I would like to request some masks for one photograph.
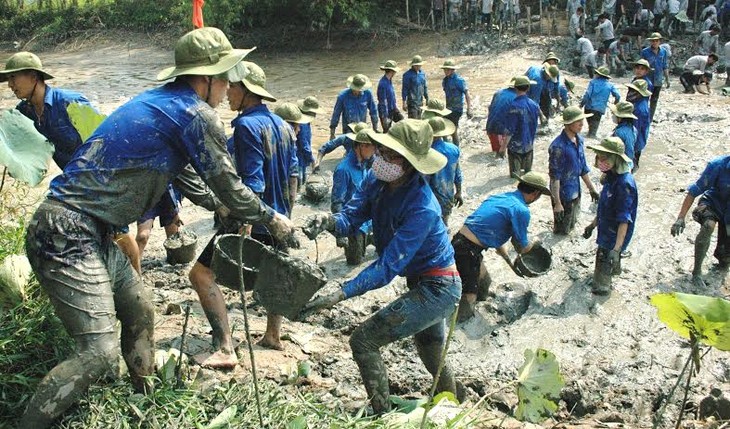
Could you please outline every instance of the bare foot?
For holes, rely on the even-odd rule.
[[[276,338],[273,338],[269,336],[265,336],[256,344],[265,348],[282,351],[284,350],[284,346],[280,340]]]
[[[692,279],[692,281],[696,288],[705,289],[707,286],[705,282],[699,274],[693,274]]]
[[[227,353],[221,350],[219,350],[212,353],[205,352],[194,356],[194,360],[204,367],[215,369],[233,369],[238,363],[238,359],[235,353]]]

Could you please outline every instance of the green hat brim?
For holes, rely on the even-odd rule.
[[[372,87],[372,83],[370,79],[366,77],[366,81],[365,82],[362,86],[358,87],[358,86],[353,84],[354,76],[350,76],[347,80],[347,85],[349,89],[359,91],[363,91],[371,88]]]
[[[611,78],[610,74],[606,73],[602,73],[597,69],[595,69],[594,72],[599,75],[608,78],[606,79],[611,79]]]
[[[9,78],[8,74],[16,73],[21,71],[32,70],[36,71],[42,74],[44,80],[49,80],[55,77],[41,69],[32,67],[19,67],[21,68],[9,69],[0,71],[0,82],[6,82]]]
[[[438,116],[444,117],[452,113],[451,109],[446,108],[442,109],[424,108],[424,112],[429,112],[433,113]],[[429,118],[425,118],[423,119],[427,119]]]
[[[221,58],[217,63],[204,65],[174,66],[166,68],[159,72],[156,79],[159,81],[167,80],[178,76],[189,75],[215,76],[226,72],[235,66],[256,48],[248,49],[234,49],[229,53]]]
[[[597,152],[608,153],[618,155],[626,162],[631,162],[631,159],[624,153],[620,153],[614,150],[608,149],[603,146],[599,145],[586,145],[586,147]]]
[[[651,96],[652,92],[647,89],[643,90],[639,88],[632,83],[626,83],[625,85],[629,88],[633,89],[640,93],[642,96],[647,97]]]
[[[299,124],[307,124],[311,122],[315,119],[313,116],[302,114],[299,120],[285,120],[285,121],[294,123]]]
[[[430,148],[426,154],[422,155],[417,155],[408,150],[403,144],[388,134],[384,134],[378,133],[371,129],[366,131],[370,138],[376,142],[398,153],[402,156],[418,171],[423,174],[433,174],[441,170],[447,163],[447,158],[442,154],[435,150]]]
[[[613,114],[617,117],[621,118],[638,119],[633,113],[627,113],[619,112],[615,104],[609,104],[609,108]]]
[[[445,126],[444,130],[440,130],[440,131],[433,130],[433,133],[434,137],[442,137],[449,136],[453,135],[456,130],[456,127],[452,121],[448,119],[444,118],[442,119],[443,121]]]
[[[561,119],[564,125],[569,125],[576,122],[593,116],[593,114],[591,113],[585,113],[585,112],[580,115],[579,115],[572,119],[568,123],[565,119]]]
[[[261,97],[262,99],[267,100],[272,102],[276,102],[278,100],[274,96],[269,93],[266,89],[258,85],[251,82],[244,78],[241,82],[248,90]]]
[[[423,61],[419,62],[410,62],[409,65],[412,66],[421,66],[425,64],[426,62],[427,61]]]
[[[444,69],[449,69],[456,70],[461,68],[460,66],[456,65],[443,65],[439,68]]]
[[[396,67],[379,66],[380,70],[384,70],[382,71],[388,70],[396,72],[400,72],[400,68]]]
[[[521,177],[518,176],[516,177],[519,182],[524,183],[533,187],[540,190],[543,195],[553,196],[549,188],[541,184],[536,183],[528,180],[525,180]]]
[[[322,108],[318,108],[314,109],[308,108],[304,105],[304,100],[302,99],[297,101],[297,105],[300,109],[302,113],[307,114],[321,114],[325,112]]]

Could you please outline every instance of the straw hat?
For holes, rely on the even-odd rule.
[[[352,76],[348,77],[347,82],[347,86],[352,90],[361,91],[371,88],[372,84],[370,80],[366,75],[362,74],[357,74]]]
[[[376,142],[400,154],[418,171],[424,174],[432,174],[442,169],[447,163],[446,157],[431,147],[433,139],[433,132],[430,125],[425,121],[409,118],[395,123],[389,130],[387,134],[378,133],[371,129],[367,131],[370,138]]]
[[[605,66],[599,66],[595,71],[595,73],[609,79],[611,78],[609,69]]]
[[[228,39],[222,31],[214,27],[204,27],[191,31],[180,37],[175,46],[175,66],[164,69],[157,76],[158,81],[166,80],[177,76],[190,75],[214,76],[224,73],[240,62],[246,55],[255,49],[234,49]]]
[[[445,103],[441,99],[437,98],[430,98],[428,101],[424,110],[426,112],[432,112],[439,116],[446,116],[452,113],[451,109],[446,108]],[[428,119],[427,117],[423,119]]]
[[[0,71],[0,82],[6,82],[9,78],[8,74],[26,70],[34,70],[40,73],[46,81],[55,77],[43,70],[41,61],[38,56],[30,52],[18,52],[10,57],[6,62],[4,71]]]
[[[283,119],[287,122],[299,124],[305,124],[310,122],[315,118],[309,115],[304,115],[295,103],[288,102],[280,105],[275,108],[274,113]]]
[[[456,130],[454,123],[448,119],[437,116],[427,119],[426,121],[432,128],[434,137],[441,137],[453,135]]]
[[[234,83],[241,82],[248,90],[266,100],[274,102],[278,100],[265,89],[266,76],[263,70],[255,63],[246,61],[242,61],[227,72],[229,82]]]
[[[642,79],[638,79],[634,81],[626,84],[627,87],[633,89],[643,96],[643,97],[647,97],[651,96],[652,92],[648,88],[648,84],[646,80]]]
[[[573,106],[569,106],[563,111],[562,116],[562,120],[564,125],[568,125],[584,119],[594,115],[591,113],[586,114],[581,107]]]
[[[533,187],[540,190],[542,194],[547,195],[551,195],[551,192],[548,186],[548,179],[547,175],[533,171],[524,173],[521,177],[517,178],[519,182],[524,183]]]
[[[297,101],[297,105],[301,111],[305,114],[320,114],[324,112],[320,107],[318,99],[314,96],[308,96],[307,98],[301,99]]]
[[[609,108],[616,117],[623,118],[637,119],[637,117],[633,114],[634,106],[633,104],[627,101],[621,101],[615,104],[609,104]]]
[[[391,70],[395,72],[399,72],[400,68],[397,67],[397,63],[396,62],[392,60],[387,60],[383,65],[379,67],[382,70]]]
[[[412,59],[409,64],[411,66],[419,66],[425,64],[425,62],[421,56],[419,55],[415,55]]]
[[[586,147],[595,151],[600,152],[614,154],[620,156],[626,163],[631,162],[631,160],[625,153],[625,146],[622,140],[618,137],[613,136],[605,138],[601,141],[599,145],[587,145]]]
[[[455,61],[452,59],[446,59],[443,64],[440,68],[443,69],[453,69],[455,70],[460,68],[460,66],[456,65]]]

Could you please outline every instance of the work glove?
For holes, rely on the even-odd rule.
[[[321,232],[326,231],[334,232],[335,226],[335,221],[331,214],[316,214],[308,216],[304,227],[302,228],[305,235],[312,240],[316,238]]]
[[[464,203],[461,192],[457,192],[454,196],[454,200],[453,203],[454,207],[461,207],[463,204]]]
[[[592,200],[592,202],[598,202],[600,195],[596,190],[593,190],[589,192]]]
[[[294,226],[291,220],[285,216],[277,212],[267,227],[272,236],[279,241],[288,244],[296,244],[296,247],[291,246],[289,247],[298,248],[298,242],[294,237],[293,239]]]
[[[671,235],[673,236],[677,236],[681,234],[684,230],[685,226],[685,220],[680,218],[678,218],[674,223],[671,228]]]
[[[348,243],[348,241],[347,237],[337,237],[336,239],[336,243],[337,247],[342,248],[346,247]]]
[[[608,255],[608,259],[609,263],[613,266],[615,266],[619,263],[620,259],[620,251],[612,250],[610,250]]]
[[[335,133],[335,129],[333,128],[331,128],[330,131],[330,140],[334,140],[336,137]]]
[[[341,285],[339,281],[334,281],[338,285],[338,290],[329,294],[318,297],[305,304],[300,313],[300,319],[303,320],[312,315],[324,309],[330,308],[339,302],[345,300],[345,293],[340,289]]]
[[[593,224],[589,224],[584,230],[583,234],[583,238],[588,239],[592,236],[593,231],[595,227]]]

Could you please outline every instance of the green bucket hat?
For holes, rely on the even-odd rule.
[[[456,128],[452,121],[448,119],[437,116],[427,119],[426,121],[432,128],[434,137],[443,137],[453,135],[456,130]]]
[[[575,83],[573,81],[566,79],[564,79],[564,83],[569,92],[573,92],[575,87]]]
[[[348,77],[347,81],[347,85],[351,90],[362,91],[369,89],[372,85],[371,81],[366,75],[362,74],[357,74],[352,76]]]
[[[646,80],[642,79],[638,79],[634,81],[626,84],[627,87],[633,89],[638,92],[644,97],[649,97],[652,93],[648,88],[648,84]]]
[[[370,144],[374,144],[373,143],[368,134],[368,129],[366,128],[361,130],[355,134],[353,139],[352,140],[358,143]]]
[[[424,174],[432,174],[442,169],[447,163],[446,157],[431,147],[433,139],[433,132],[430,125],[425,121],[409,118],[395,123],[389,130],[387,134],[378,133],[371,129],[367,131],[370,138],[376,142],[400,154],[418,171]]]
[[[510,87],[514,88],[515,87],[519,86],[532,85],[536,84],[537,82],[530,80],[527,76],[521,75],[517,75],[512,78],[510,82]]]
[[[421,56],[419,55],[415,55],[412,59],[409,64],[411,66],[417,66],[425,64],[425,62]]]
[[[455,70],[460,68],[453,59],[446,59],[440,68],[443,69],[451,69]]]
[[[533,187],[540,190],[542,194],[547,195],[551,195],[551,192],[548,186],[548,178],[546,174],[533,171],[524,173],[521,177],[517,178],[519,182],[524,183]]]
[[[575,106],[570,106],[565,108],[562,114],[562,120],[564,125],[568,125],[583,119],[594,116],[590,113],[585,113],[582,108]]]
[[[427,103],[424,112],[430,112],[437,116],[446,116],[452,113],[451,109],[446,108],[444,101],[438,98],[430,98]],[[428,119],[427,117],[423,119]]]
[[[26,70],[34,70],[42,74],[44,81],[55,78],[50,74],[43,70],[41,61],[38,56],[30,52],[18,52],[10,57],[6,62],[4,71],[0,71],[0,82],[6,82],[9,78],[8,74]]]
[[[265,89],[266,76],[262,68],[253,62],[245,61],[241,61],[230,70],[227,73],[229,82],[234,83],[241,82],[247,89],[265,100],[275,102],[278,100]]]
[[[613,136],[605,138],[601,141],[599,145],[587,145],[586,147],[595,151],[600,152],[614,154],[620,156],[626,163],[631,162],[631,160],[625,153],[625,146],[622,140],[618,137]]]
[[[614,115],[620,118],[624,118],[637,119],[637,117],[633,114],[634,106],[633,104],[627,101],[621,101],[615,104],[609,104],[609,108]]]
[[[650,36],[645,40],[659,40],[663,39],[663,38],[659,32],[654,32],[650,34]]]
[[[648,69],[649,70],[651,70],[651,67],[648,61],[647,60],[642,58],[633,63],[633,64],[634,67],[638,66],[642,66]]]
[[[400,70],[397,66],[396,62],[392,60],[387,60],[383,65],[379,67],[382,70],[391,70],[397,72],[401,71]]]
[[[234,49],[228,39],[222,31],[214,27],[204,27],[190,31],[179,38],[175,46],[175,66],[164,69],[157,76],[158,81],[166,80],[177,76],[192,75],[215,76],[226,72],[236,65],[248,54],[255,49]]]
[[[595,73],[609,79],[611,78],[610,74],[610,70],[605,66],[599,66],[595,71]]]
[[[559,74],[559,69],[557,65],[552,65],[544,64],[543,67],[547,75],[551,78],[553,82],[556,82]]]
[[[549,52],[543,61],[543,63],[546,63],[547,61],[554,60],[558,62],[556,63],[560,63],[560,58],[558,58],[554,52]]]
[[[297,101],[297,105],[302,112],[302,113],[312,115],[316,114],[320,114],[324,112],[320,107],[318,99],[314,96],[309,96],[303,99]]]
[[[275,108],[274,113],[283,119],[287,122],[299,124],[305,124],[310,122],[314,119],[312,116],[303,114],[299,108],[295,103],[288,102],[280,105]]]
[[[356,136],[356,134],[363,130],[365,130],[371,128],[370,125],[365,122],[354,122],[348,124],[348,128],[353,132],[347,133],[344,135],[351,140],[355,140]]]

